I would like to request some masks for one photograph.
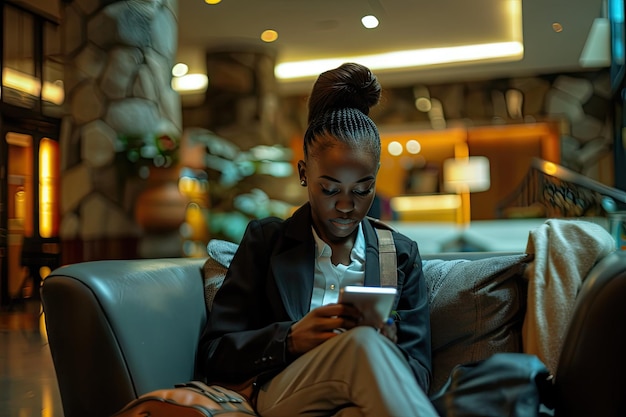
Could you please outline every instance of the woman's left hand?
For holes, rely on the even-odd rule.
[[[380,329],[381,334],[382,334],[394,343],[394,344],[397,343],[397,328],[395,322],[393,319],[394,318],[390,318],[385,321]]]

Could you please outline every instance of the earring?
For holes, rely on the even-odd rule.
[[[305,185],[306,187],[306,182],[303,178],[300,182],[300,185],[304,187]]]

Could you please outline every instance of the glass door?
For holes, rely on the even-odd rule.
[[[58,236],[59,214],[59,164],[60,156],[55,132],[51,132],[21,130],[14,127],[5,125],[2,132],[0,164],[2,176],[0,188],[1,204],[0,217],[0,296],[3,306],[15,301],[38,297],[41,282],[60,262],[60,246]]]
[[[27,271],[21,264],[21,256],[24,236],[33,236],[33,136],[15,132],[6,132],[3,139],[6,145],[7,155],[5,168],[6,172],[6,198],[4,203],[6,220],[6,275],[3,274],[3,290],[7,292],[2,296],[3,300],[10,300],[32,295],[32,284],[27,288]],[[23,293],[24,290],[29,290],[30,294]]]
[[[48,271],[59,263],[58,223],[59,155],[58,138],[64,98],[62,36],[59,23],[36,13],[26,7],[0,2],[0,251],[0,305],[5,306],[16,298],[37,297],[39,293],[38,285]]]

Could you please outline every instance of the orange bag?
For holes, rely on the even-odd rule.
[[[194,381],[178,385],[174,388],[157,390],[143,395],[128,404],[122,409],[111,417],[211,417],[215,416],[226,417],[236,417],[257,416],[245,397],[236,392],[220,386],[214,385],[209,386],[199,381]]]

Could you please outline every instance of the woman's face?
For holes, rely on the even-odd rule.
[[[369,151],[359,148],[353,148],[333,138],[323,138],[315,144],[315,149],[310,149],[307,161],[300,161],[298,165],[300,178],[306,180],[314,225],[319,236],[326,242],[341,242],[353,236],[360,222],[366,215],[369,210],[374,198],[376,177],[379,165],[378,159]],[[320,146],[320,143],[327,144],[330,139],[332,146]]]

